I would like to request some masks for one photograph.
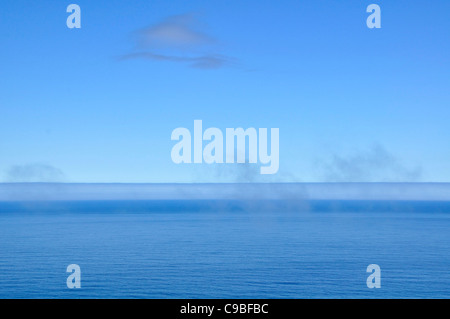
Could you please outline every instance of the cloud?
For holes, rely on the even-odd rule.
[[[188,63],[192,67],[202,69],[210,69],[219,68],[231,63],[231,59],[224,56],[218,55],[210,55],[190,57],[176,56],[165,55],[148,52],[140,52],[124,55],[119,59],[123,60],[140,58],[145,59],[164,61],[179,62],[184,62]]]
[[[137,32],[137,43],[139,47],[147,49],[170,48],[188,48],[194,46],[200,46],[214,42],[213,38],[200,31],[198,28],[198,23],[193,14],[184,14],[186,15],[181,15],[170,17],[155,25],[142,29]]]
[[[194,14],[185,14],[184,15],[172,16],[157,24],[134,32],[135,51],[122,55],[119,60],[141,59],[181,63],[185,63],[191,67],[201,69],[216,69],[233,64],[236,60],[210,50],[211,45],[215,43],[215,39],[200,30],[200,25]]]
[[[260,173],[260,165],[256,164],[252,164],[248,163],[238,163],[231,165],[226,165],[223,167],[216,167],[215,174],[216,177],[215,180],[224,180],[228,182],[237,183],[252,183],[259,182],[263,179]]]
[[[327,182],[415,182],[420,181],[422,175],[422,171],[421,167],[410,168],[406,167],[394,156],[386,150],[383,146],[376,144],[367,151],[360,152],[346,157],[334,154],[331,160],[320,165],[324,173],[322,178]]]
[[[6,175],[5,182],[61,182],[65,181],[65,175],[61,170],[50,165],[38,163],[33,164],[19,165],[12,166],[6,171]]]

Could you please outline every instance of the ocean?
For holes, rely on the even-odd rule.
[[[109,201],[50,201],[0,202],[0,298],[299,298],[450,298],[450,202],[428,201],[307,201],[153,200]],[[81,270],[81,289],[68,289],[66,267],[71,264],[78,264]],[[368,289],[366,281],[369,274],[366,270],[369,264],[378,264],[381,270],[381,288]]]

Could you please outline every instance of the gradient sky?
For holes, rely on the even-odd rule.
[[[0,6],[0,182],[29,181],[102,182],[173,182],[250,181],[357,182],[361,181],[450,182],[450,21],[450,1],[363,1],[359,0],[257,1],[251,0],[169,1],[75,0],[71,2],[49,0],[3,0]],[[251,127],[280,128],[280,169],[277,175],[260,177],[252,165],[177,165],[171,162],[170,151],[174,144],[170,138],[172,130],[178,127],[193,129],[194,119],[202,119],[204,128]],[[139,40],[175,23],[186,43],[143,43]],[[72,2],[81,6],[82,29],[66,28],[66,8]],[[382,12],[382,29],[368,29],[366,7],[372,3],[380,4]],[[193,63],[200,60],[211,68],[198,68]]]

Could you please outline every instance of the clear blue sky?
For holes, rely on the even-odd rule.
[[[280,128],[280,170],[278,175],[264,177],[264,181],[405,181],[450,182],[450,0],[418,1],[351,0],[265,1],[244,0],[210,1],[119,1],[81,0],[65,1],[43,0],[3,0],[0,7],[0,181],[141,182],[260,181],[247,167],[195,165],[177,165],[171,162],[170,152],[174,142],[170,140],[171,131],[178,127],[193,128],[194,119],[202,119],[204,127],[257,127]],[[171,23],[174,16],[189,17],[202,43],[188,48],[145,46],[145,51],[162,56],[191,57],[213,55],[230,62],[213,69],[195,68],[187,61],[174,61],[169,58],[125,58],[144,49],[135,42],[140,35]],[[76,2],[81,8],[82,29],[66,28],[66,6]],[[380,4],[382,12],[382,29],[368,29],[366,7],[372,3]]]

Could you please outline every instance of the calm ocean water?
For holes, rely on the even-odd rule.
[[[294,203],[278,202],[182,201],[126,201],[84,202],[80,202],[0,203],[0,298],[450,298],[450,202],[353,202],[323,201]],[[77,263],[81,268],[81,289],[68,289],[66,285],[66,266]],[[369,289],[366,285],[366,269],[369,264],[378,264],[381,268],[381,289]]]

